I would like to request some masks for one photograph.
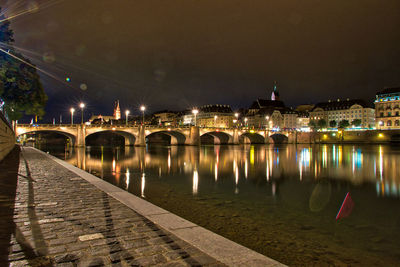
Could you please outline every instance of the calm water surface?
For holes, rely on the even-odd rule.
[[[66,148],[41,148],[70,163],[155,204],[221,235],[288,265],[315,265],[400,266],[400,166],[400,147],[352,145],[288,145],[284,146],[262,145],[236,146],[205,146],[199,147],[165,146],[149,146],[145,148],[125,147],[89,147],[80,149]],[[338,220],[334,219],[348,191],[354,203],[354,207],[349,217]]]

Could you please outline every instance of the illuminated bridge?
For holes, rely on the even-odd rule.
[[[151,137],[162,135],[168,137],[171,145],[199,145],[206,141],[216,144],[229,144],[252,143],[266,144],[269,143],[297,143],[301,139],[306,138],[307,143],[310,135],[306,133],[300,133],[293,131],[285,131],[275,132],[263,129],[231,128],[205,128],[193,126],[181,127],[139,126],[87,125],[76,124],[74,125],[62,125],[44,124],[40,125],[20,124],[16,128],[16,134],[19,136],[30,133],[53,132],[61,134],[68,137],[70,144],[74,146],[85,146],[86,142],[86,138],[92,135],[105,132],[111,132],[123,137],[126,145],[145,146],[146,142],[151,142]]]

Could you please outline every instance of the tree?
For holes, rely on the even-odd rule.
[[[336,128],[337,124],[336,120],[331,120],[329,123],[330,127],[334,128],[335,126]]]
[[[327,124],[326,120],[323,119],[319,119],[321,120],[318,120],[317,124],[318,128],[326,128]]]
[[[356,127],[357,127],[361,126],[362,122],[360,119],[356,119],[352,121],[352,125]]]
[[[0,97],[4,100],[5,104],[4,108],[6,112],[11,120],[17,120],[25,114],[30,115],[35,115],[41,117],[44,115],[44,107],[47,101],[47,97],[45,93],[35,66],[27,59],[20,54],[15,52],[11,44],[13,41],[13,31],[9,29],[9,21],[0,22],[0,41],[2,45],[1,48],[5,50],[5,46],[9,53],[16,57],[13,57],[4,52],[0,51]],[[4,16],[0,16],[0,20],[4,19]]]
[[[310,120],[309,125],[310,128],[315,129],[317,126],[317,124],[315,120]]]
[[[348,128],[346,127],[350,126],[350,124],[348,120],[341,120],[339,123],[339,128]]]

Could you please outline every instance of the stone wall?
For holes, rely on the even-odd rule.
[[[0,111],[0,161],[14,148],[15,144],[15,136],[14,132],[8,122]]]

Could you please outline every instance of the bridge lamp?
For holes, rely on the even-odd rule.
[[[128,110],[127,109],[125,113],[126,115],[126,125],[128,125],[128,118],[130,111]]]
[[[143,104],[140,108],[140,109],[142,112],[142,125],[144,125],[144,113],[146,109],[146,108]]]
[[[216,127],[216,123],[218,116],[216,114],[214,117],[214,127]]]
[[[81,124],[83,124],[83,111],[85,107],[85,104],[84,103],[80,103],[79,107],[81,108]]]
[[[244,121],[247,126],[247,124],[248,118],[244,118]]]
[[[266,129],[268,127],[269,129],[269,118],[271,117],[267,116],[266,115],[267,125]]]
[[[196,109],[193,109],[192,112],[194,115],[194,125],[197,126],[197,114],[200,112]]]
[[[71,117],[71,125],[73,125],[73,115],[75,111],[75,109],[73,108],[70,109]]]

